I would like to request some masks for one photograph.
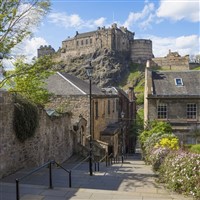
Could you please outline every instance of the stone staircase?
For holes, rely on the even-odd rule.
[[[163,185],[158,184],[155,180],[157,177],[152,171],[150,166],[145,165],[143,161],[140,160],[139,154],[130,156],[122,163],[116,163],[111,166],[106,167],[104,163],[100,163],[100,172],[93,172],[93,176],[89,176],[89,166],[88,162],[85,162],[72,171],[72,188],[68,188],[68,174],[63,172],[60,168],[53,168],[53,189],[48,189],[48,169],[44,169],[44,171],[40,171],[28,179],[23,181],[20,185],[20,200],[55,200],[78,199],[117,199],[157,200],[191,200],[192,198],[182,196],[171,192],[165,189]],[[0,200],[10,200],[15,199],[15,185],[13,182],[14,178],[19,176],[28,171],[22,170],[0,181]],[[79,159],[72,157],[71,161],[67,161],[62,165],[67,168],[76,165]],[[72,159],[75,162],[72,164]]]

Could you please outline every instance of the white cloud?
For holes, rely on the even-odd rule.
[[[200,54],[200,48],[199,50],[200,41],[200,37],[197,35],[181,36],[176,38],[174,37],[164,37],[164,38],[152,35],[146,35],[141,38],[147,38],[152,40],[153,46],[153,53],[155,57],[162,57],[167,55],[170,49],[172,52],[177,51],[180,55],[184,56],[185,55],[195,55]]]
[[[146,30],[144,29],[151,28],[151,22],[153,22],[155,17],[155,15],[151,14],[149,16],[145,21],[141,22],[139,26],[143,29]]]
[[[32,38],[28,38],[24,40],[24,41],[20,43],[15,47],[12,50],[11,54],[10,59],[3,59],[3,65],[6,70],[9,70],[14,68],[14,66],[13,64],[18,57],[26,56],[25,57],[27,62],[31,62],[34,57],[37,57],[37,49],[42,45],[48,45],[48,43],[43,38],[39,37],[34,37]]]
[[[160,6],[157,11],[157,15],[158,17],[169,18],[175,21],[181,20],[184,19],[192,22],[196,22],[200,21],[200,4],[198,0],[192,0],[188,1],[178,0],[174,1],[170,0],[161,0],[160,5]]]
[[[102,17],[94,21],[94,25],[102,27],[100,26],[103,26],[106,20],[106,18]]]
[[[18,44],[12,51],[12,54],[16,56],[22,56],[22,55],[26,57],[27,59],[27,61],[31,61],[33,57],[37,56],[37,49],[42,45],[48,45],[48,44],[45,39],[44,39],[40,37],[32,37],[34,38],[29,38],[25,39],[22,43]]]
[[[49,21],[50,22],[59,26],[61,26],[65,28],[75,28],[79,29],[84,28],[96,28],[98,26],[103,26],[103,23],[104,25],[106,19],[103,17],[97,18],[99,19],[91,20],[85,20],[81,19],[81,17],[77,14],[68,15],[65,13],[53,12],[55,13],[51,13],[48,17]]]
[[[194,46],[198,44],[198,36],[196,35],[191,35],[189,36],[182,36],[176,39],[176,46],[179,48],[191,48],[189,47]]]
[[[141,12],[137,12],[135,13],[133,12],[129,13],[128,19],[124,22],[124,26],[128,28],[130,28],[135,22],[139,22],[141,23],[143,28],[145,27],[143,26],[149,26],[149,24],[152,20],[153,13],[155,8],[154,9],[154,5],[153,3],[150,3],[146,4]]]

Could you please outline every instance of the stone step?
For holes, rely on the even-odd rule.
[[[111,199],[119,199],[123,200],[127,199],[138,200],[192,200],[192,198],[182,196],[165,190],[159,189],[156,190],[152,188],[138,188],[134,191],[129,191],[109,190],[93,189],[81,188],[72,188],[54,187],[53,189],[49,189],[44,186],[33,185],[21,184],[20,187],[20,200],[56,200],[79,199],[102,199],[106,200]],[[7,189],[9,193],[5,193],[1,196],[2,200],[10,200],[16,198],[15,193],[15,185],[10,183],[3,183],[0,188],[5,190]]]

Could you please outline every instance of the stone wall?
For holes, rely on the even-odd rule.
[[[51,55],[55,53],[55,50],[50,46],[52,45],[46,46],[48,45],[43,46],[41,45],[39,49],[37,51],[37,57],[45,56],[46,55]]]
[[[76,34],[73,38],[69,38],[63,41],[62,44],[61,54],[61,58],[64,59],[71,57],[75,57],[80,56],[84,54],[88,54],[93,53],[97,50],[100,49],[106,49],[113,50],[121,52],[121,51],[130,52],[131,45],[131,41],[133,41],[134,37],[134,33],[133,33],[129,31],[124,27],[117,27],[117,24],[113,24],[111,27],[107,28],[103,27],[99,27],[96,31],[81,33],[76,32]]]
[[[75,141],[74,134],[71,130],[71,118],[69,114],[58,118],[51,118],[47,115],[45,111],[39,109],[39,125],[34,136],[22,143],[17,139],[15,133],[13,129],[13,118],[14,104],[12,95],[6,92],[0,91],[0,148],[0,178],[20,169],[29,166],[37,166],[41,165],[49,160],[54,159],[58,162],[61,163],[70,157],[73,153],[73,149]]]
[[[184,56],[180,56],[177,52],[171,52],[169,49],[169,54],[165,57],[163,57],[153,58],[151,64],[152,67],[157,67],[158,69],[171,70],[189,70],[189,57],[188,55]]]
[[[131,58],[132,62],[137,63],[146,63],[147,60],[153,58],[152,46],[152,42],[151,40],[141,39],[136,39],[138,40],[134,40],[131,47]]]
[[[148,102],[148,108],[149,106],[148,115],[148,120],[151,121],[155,120],[155,119],[168,122],[172,125],[172,129],[174,134],[176,134],[183,143],[190,143],[191,140],[195,139],[193,132],[193,130],[198,129],[200,129],[200,116],[198,113],[200,113],[200,101],[198,98],[188,99],[181,98],[177,99],[167,99],[169,98],[163,99],[150,99],[149,97]],[[189,103],[193,103],[197,104],[197,115],[197,119],[187,119],[187,112],[186,114],[187,108],[187,104]],[[157,119],[157,108],[160,103],[168,104],[167,105],[167,119]],[[197,141],[200,142],[200,135],[198,136],[197,137]]]

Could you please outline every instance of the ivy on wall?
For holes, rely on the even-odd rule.
[[[16,135],[18,139],[22,142],[31,137],[35,135],[34,134],[38,125],[38,118],[39,118],[37,106],[30,102],[20,97],[16,96],[14,110],[14,115],[13,124]]]

